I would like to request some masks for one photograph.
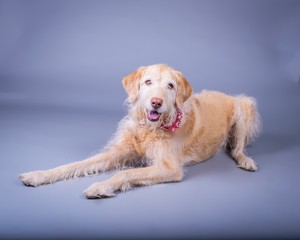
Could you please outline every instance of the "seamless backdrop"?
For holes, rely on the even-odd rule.
[[[300,238],[300,192],[299,188],[300,118],[300,1],[294,0],[206,0],[121,1],[37,0],[0,0],[0,156],[1,170],[0,238],[125,238],[233,238]],[[221,152],[207,162],[188,168],[182,183],[164,184],[136,189],[111,199],[91,201],[83,198],[81,192],[92,183],[108,178],[112,173],[35,188],[25,188],[18,179],[19,174],[26,171],[49,168],[86,158],[101,149],[114,132],[118,122],[126,113],[123,103],[126,98],[121,82],[123,77],[140,66],[163,62],[182,72],[193,86],[195,93],[207,88],[232,94],[246,94],[256,98],[263,122],[263,133],[248,150],[259,166],[259,171],[253,174],[236,168],[234,162]]]

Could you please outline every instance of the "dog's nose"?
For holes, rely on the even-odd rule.
[[[161,107],[163,103],[163,100],[159,98],[155,97],[154,96],[151,100],[151,104],[153,108],[157,109]]]

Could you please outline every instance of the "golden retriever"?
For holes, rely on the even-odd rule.
[[[243,95],[235,97],[214,91],[204,91],[198,94],[192,94],[192,87],[181,73],[163,64],[157,64],[149,66],[142,67],[123,78],[123,84],[128,96],[127,102],[129,106],[128,115],[121,120],[115,136],[102,152],[85,160],[57,167],[49,170],[29,172],[20,175],[21,181],[28,186],[37,186],[67,179],[114,170],[120,170],[108,180],[91,185],[84,193],[86,198],[100,198],[114,196],[116,192],[128,190],[135,186],[148,185],[160,183],[181,181],[183,177],[183,167],[201,162],[210,158],[223,146],[226,151],[237,163],[240,168],[251,171],[258,170],[255,162],[245,154],[244,150],[247,144],[258,134],[260,127],[260,119],[254,99]]]

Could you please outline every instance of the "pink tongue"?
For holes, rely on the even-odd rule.
[[[148,111],[148,116],[149,120],[155,121],[159,119],[160,114],[158,112],[154,111]]]

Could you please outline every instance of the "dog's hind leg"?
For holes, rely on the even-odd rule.
[[[260,120],[255,104],[255,100],[251,98],[244,96],[240,96],[235,98],[234,109],[232,120],[232,126],[228,134],[228,138],[226,146],[226,150],[230,155],[237,163],[239,167],[249,171],[256,171],[257,169],[256,163],[249,157],[245,153],[245,148],[250,142],[258,133],[260,129]]]

